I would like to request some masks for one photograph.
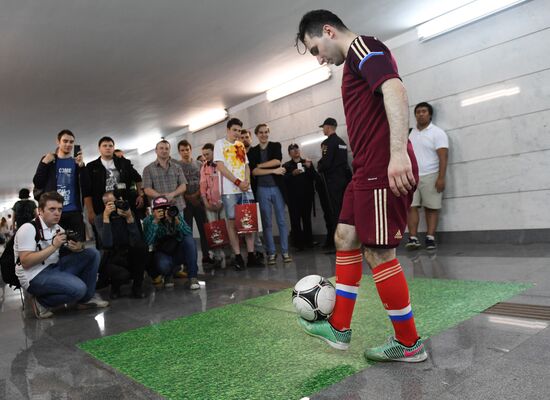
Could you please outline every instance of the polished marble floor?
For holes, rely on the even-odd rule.
[[[326,255],[318,251],[294,253],[294,262],[284,266],[280,260],[277,266],[240,272],[229,270],[218,270],[202,276],[204,284],[199,291],[191,292],[178,283],[174,289],[157,291],[149,286],[150,296],[143,300],[124,298],[114,301],[109,309],[82,312],[64,311],[47,321],[24,317],[18,293],[4,289],[0,311],[0,399],[159,399],[159,396],[82,352],[74,345],[86,340],[116,333],[234,303],[287,288],[303,276],[314,273],[327,276],[333,276],[334,255]],[[550,392],[550,322],[481,314],[429,339],[428,345],[430,357],[425,363],[414,365],[392,364],[378,364],[314,395],[312,399],[547,399]],[[512,302],[550,306],[550,245],[444,245],[436,252],[400,253],[400,260],[408,277],[530,282],[537,285],[508,301]]]

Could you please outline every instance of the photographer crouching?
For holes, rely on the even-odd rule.
[[[39,214],[38,218],[28,223],[23,224],[17,232],[14,243],[14,254],[16,261],[15,271],[21,285],[31,297],[31,302],[35,316],[40,319],[52,317],[52,309],[62,305],[76,303],[79,309],[85,309],[95,307],[106,307],[110,304],[94,294],[100,258],[99,253],[96,249],[90,248],[85,249],[83,244],[76,233],[63,230],[58,224],[62,213],[64,197],[54,191],[42,194],[39,200],[38,210]],[[67,250],[68,254],[60,257],[60,252],[62,248]]]
[[[147,245],[153,245],[154,251],[154,275],[163,277],[164,287],[174,287],[173,278],[174,273],[180,269],[180,266],[184,261],[188,268],[188,287],[193,290],[200,289],[197,277],[198,266],[197,265],[197,251],[194,239],[190,228],[185,222],[182,215],[176,206],[173,206],[165,196],[159,196],[154,199],[152,204],[153,214],[145,218],[143,222],[145,241]]]
[[[132,296],[136,298],[145,298],[146,296],[143,290],[143,283],[145,266],[147,255],[147,248],[141,236],[138,225],[127,201],[120,197],[115,196],[116,192],[108,191],[102,197],[104,208],[103,213],[95,217],[95,226],[100,239],[101,247],[103,254],[100,266],[97,287],[99,289],[111,285],[110,298],[115,299],[120,297],[120,289],[122,285],[132,280]]]

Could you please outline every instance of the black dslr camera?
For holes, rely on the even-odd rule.
[[[128,201],[123,199],[116,199],[114,203],[116,208],[122,210],[122,211],[126,211],[130,209],[130,206]]]
[[[174,218],[179,215],[179,210],[177,206],[171,205],[173,206],[168,207],[166,211],[166,214],[172,218]]]
[[[178,216],[179,214],[179,210],[177,206],[172,205],[172,206],[163,207],[162,209],[164,210],[165,217],[168,216],[172,218],[174,218]]]
[[[80,236],[78,232],[69,229],[65,230],[65,231],[67,242],[70,241],[79,242],[80,240]]]
[[[129,202],[125,199],[124,200],[124,195],[125,191],[121,189],[118,188],[113,191],[113,195],[114,195],[116,199],[114,203],[116,208],[121,210],[124,211],[128,211],[130,208]],[[116,213],[116,210],[115,212],[112,213]]]

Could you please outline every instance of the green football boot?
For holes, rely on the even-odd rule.
[[[427,353],[424,348],[423,340],[419,338],[413,346],[407,347],[400,343],[391,335],[385,344],[378,347],[370,348],[366,349],[364,353],[366,359],[374,361],[390,361],[413,362],[421,362],[427,360]]]
[[[344,331],[340,331],[336,329],[326,320],[310,322],[302,318],[298,317],[298,322],[307,334],[325,341],[328,344],[332,347],[339,350],[348,350],[351,339],[352,330],[350,329]]]

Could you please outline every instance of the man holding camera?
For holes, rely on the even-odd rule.
[[[188,269],[189,288],[195,290],[200,288],[197,277],[198,268],[197,261],[197,251],[191,229],[185,222],[182,214],[170,201],[166,196],[159,196],[154,199],[152,204],[153,214],[145,218],[143,222],[145,239],[146,244],[154,247],[154,275],[154,282],[157,287],[161,287],[163,283],[166,288],[174,287],[173,276],[179,269],[184,261]]]
[[[133,213],[128,202],[124,200],[117,199],[112,191],[108,191],[102,197],[104,212],[96,217],[94,223],[101,242],[102,250],[104,251],[99,272],[98,287],[111,285],[110,299],[120,298],[120,287],[132,279],[132,296],[136,298],[145,298],[146,296],[142,288],[143,284],[145,265],[147,257],[147,247],[143,241]]]
[[[79,241],[74,232],[65,231],[58,224],[61,218],[63,207],[64,197],[55,191],[45,193],[40,197],[38,209],[39,217],[31,223],[27,223],[21,226],[16,235],[14,243],[14,256],[17,261],[15,270],[21,285],[32,296],[31,301],[35,316],[40,319],[52,317],[51,309],[64,304],[77,303],[77,308],[82,309],[97,307],[106,307],[110,304],[95,295],[95,288],[100,258],[99,253],[96,249],[90,248],[85,249],[83,243]],[[66,248],[69,254],[60,258],[60,248]]]
[[[104,193],[114,191],[118,188],[117,195],[128,201],[131,209],[135,213],[138,208],[144,207],[144,197],[142,187],[141,176],[134,168],[129,160],[114,156],[115,145],[114,141],[111,137],[105,136],[98,141],[99,158],[87,164],[87,168],[91,184],[91,197],[85,199],[89,223],[94,225],[97,215],[101,219],[105,207],[103,199]],[[130,190],[135,181],[137,189],[137,198],[133,192],[132,196]]]
[[[89,176],[85,167],[82,153],[79,145],[75,145],[75,136],[70,130],[64,129],[57,134],[57,147],[54,153],[47,153],[40,161],[33,179],[34,187],[34,198],[39,201],[40,194],[51,191],[56,191],[63,196],[63,210],[59,223],[63,228],[77,231],[82,241],[85,239],[85,227],[82,215],[82,198],[85,202],[90,195],[90,187]]]

